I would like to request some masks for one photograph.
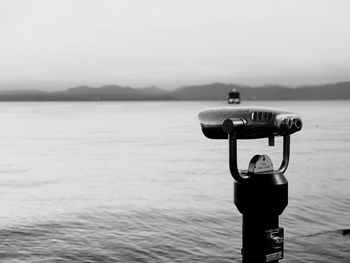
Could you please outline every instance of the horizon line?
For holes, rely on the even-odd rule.
[[[84,84],[46,91],[41,89],[29,88],[2,89],[0,87],[0,92],[31,91],[38,91],[48,93],[63,91],[68,91],[66,90],[82,87],[90,88],[94,89],[98,89],[109,86],[117,86],[121,88],[144,89],[151,88],[155,88],[169,92],[188,87],[205,86],[213,85],[217,84],[222,85],[232,85],[237,86],[241,88],[259,88],[271,86],[274,87],[280,87],[292,89],[320,86],[333,85],[344,83],[350,83],[350,80],[342,80],[344,81],[326,82],[318,84],[314,83],[314,84],[287,85],[285,84],[271,83],[256,85],[245,84],[241,84],[230,82],[225,82],[215,81],[206,83],[198,84],[190,84],[178,86],[174,88],[170,89],[164,89],[157,85],[142,86],[122,85],[114,83],[95,85]]]

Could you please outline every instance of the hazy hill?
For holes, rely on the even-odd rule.
[[[314,97],[320,99],[350,99],[350,82],[338,82],[340,83],[333,84],[329,84],[318,86],[310,86],[302,87],[298,88],[298,90],[296,94],[298,95],[297,99],[301,98],[304,96]]]
[[[97,101],[101,100],[105,101],[109,100],[113,101],[118,100],[165,100],[170,99],[169,93],[156,87],[138,88],[124,87],[116,85],[106,85],[101,87],[96,88],[88,86],[83,86],[75,87],[62,91],[49,92],[35,91],[25,92],[27,91],[0,91],[0,101]]]
[[[79,100],[136,100],[165,98],[167,96],[167,92],[156,87],[140,88],[139,89],[135,88],[118,86],[119,85],[106,85],[99,88],[94,88],[87,86],[83,86],[67,89],[66,91],[50,93],[56,96],[59,96],[73,98]]]
[[[0,91],[0,101],[96,101],[100,100],[104,101],[129,100],[226,100],[228,92],[234,89],[241,93],[242,100],[331,100],[350,99],[350,82],[341,82],[339,83],[316,86],[304,86],[296,88],[274,85],[270,85],[257,87],[241,86],[233,84],[214,83],[212,84],[182,87],[172,91],[167,91],[154,87],[140,88],[124,87],[116,85],[107,85],[97,88],[86,86],[73,87],[63,91],[49,92],[45,92],[37,90],[8,90]]]
[[[28,94],[30,95],[32,94],[37,95],[46,94],[46,92],[38,90],[28,90],[25,89],[21,90],[4,90],[0,91],[0,96],[11,95],[24,95]]]
[[[180,100],[219,100],[226,99],[228,92],[232,91],[233,88],[240,92],[243,90],[239,86],[232,84],[215,83],[211,84],[194,86],[183,87],[170,92],[172,98]]]
[[[244,87],[232,84],[212,83],[214,84],[184,87],[176,90],[172,93],[172,97],[183,100],[209,100],[226,99],[228,92],[234,88],[241,93],[241,98],[244,100],[326,100],[350,99],[350,82],[342,82],[340,83],[323,85],[319,86],[307,86],[295,88],[291,88],[283,86],[274,85],[255,87],[244,86]]]

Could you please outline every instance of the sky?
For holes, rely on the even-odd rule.
[[[336,0],[147,0],[0,0],[0,89],[28,89],[55,90],[81,85],[100,86],[106,84],[117,84],[125,86],[144,87],[152,85],[167,89],[188,85],[195,85],[216,82],[232,83],[248,85],[281,84],[295,86],[307,84],[317,84],[350,80],[350,1]]]

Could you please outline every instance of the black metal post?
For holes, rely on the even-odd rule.
[[[265,244],[266,236],[265,231],[269,229],[278,229],[278,216],[274,215],[269,216],[257,215],[252,215],[244,214],[243,217],[243,235],[242,242],[243,246],[242,250],[243,262],[246,263],[251,263],[255,262],[257,263],[262,262],[266,262],[266,246],[269,244]],[[278,260],[273,260],[272,262],[278,262]]]
[[[243,236],[242,249],[243,263],[279,262],[273,258],[281,259],[283,256],[283,229],[279,227],[279,215],[281,215],[288,203],[288,183],[283,174],[277,173],[275,174],[253,175],[247,180],[241,183],[237,182],[234,183],[234,201],[236,206],[243,216]]]

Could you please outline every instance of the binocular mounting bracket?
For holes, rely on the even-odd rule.
[[[234,130],[230,130],[228,134],[229,146],[229,164],[230,172],[233,178],[238,182],[243,182],[248,179],[249,179],[251,173],[247,172],[243,172],[238,169],[237,162],[237,140],[236,131]],[[283,136],[283,158],[280,166],[278,170],[274,170],[273,173],[279,173],[284,174],[288,167],[290,155],[290,135],[288,134]],[[244,122],[241,122],[241,125],[235,125],[237,130],[238,128],[239,130],[239,126],[244,126]],[[238,122],[234,119],[229,119],[224,122],[230,121],[234,122]],[[271,138],[269,138],[269,143],[271,140]]]

